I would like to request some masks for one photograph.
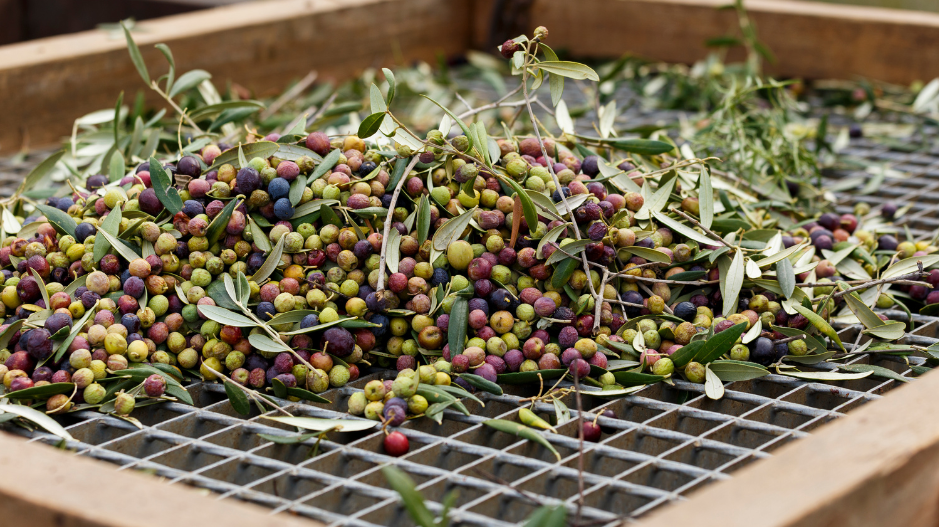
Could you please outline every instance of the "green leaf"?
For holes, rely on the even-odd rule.
[[[229,201],[220,213],[215,216],[206,231],[206,238],[210,247],[219,241],[224,233],[234,211],[242,201],[238,199],[234,199]]]
[[[644,247],[634,246],[628,246],[630,247],[621,248],[620,250],[652,262],[671,263],[671,258],[663,252],[657,250]]]
[[[309,401],[322,404],[332,404],[332,401],[325,398],[310,391],[297,387],[287,387],[287,395],[303,400]]]
[[[720,268],[720,274],[721,280],[720,284],[723,301],[723,313],[728,314],[736,313],[737,301],[742,286],[745,274],[745,270],[742,250],[736,250],[732,261],[725,256],[719,259],[719,263],[725,261],[729,261],[728,266]]]
[[[61,425],[52,418],[42,412],[27,406],[23,406],[15,404],[8,404],[4,405],[0,405],[0,413],[7,413],[14,414],[30,422],[63,439],[70,441],[74,441],[74,439]]]
[[[905,335],[906,331],[906,323],[899,321],[889,321],[881,325],[864,330],[863,333],[874,336],[880,339],[891,341],[897,340]]]
[[[82,333],[85,324],[89,319],[93,317],[96,311],[97,303],[94,308],[88,309],[81,319],[73,325],[68,336],[62,342],[58,347],[53,358],[53,362],[59,362],[64,356],[70,345],[81,331]],[[8,343],[10,337],[6,337]],[[4,347],[7,343],[3,343]]]
[[[458,216],[447,221],[437,230],[433,237],[432,247],[439,251],[444,251],[448,248],[450,244],[459,239],[471,220],[477,207],[473,207]]]
[[[467,383],[476,388],[498,396],[503,395],[503,389],[497,384],[487,380],[480,376],[469,373],[458,374],[460,378],[464,379]],[[466,302],[464,298],[459,300]]]
[[[66,393],[71,394],[75,387],[74,383],[68,382],[49,384],[42,386],[37,386],[8,393],[3,396],[13,400],[34,399],[40,398],[45,399],[53,395]]]
[[[473,142],[474,134],[464,122],[451,111],[433,99],[423,94],[419,94],[439,107],[454,121],[459,125],[463,133],[470,141],[469,149],[473,149]]]
[[[150,78],[145,64],[139,49],[132,37],[130,32],[123,22],[120,23],[125,36],[130,56],[133,63],[139,74],[146,84],[150,86]]]
[[[791,261],[786,258],[782,258],[776,265],[777,278],[784,294],[787,298],[791,298],[795,290],[796,278]]]
[[[510,178],[502,176],[499,179],[509,185],[516,193],[521,202],[523,212],[530,231],[533,235],[536,232],[538,224],[538,215],[534,204],[527,192],[516,182]]]
[[[381,68],[389,85],[387,96],[387,105],[390,107],[395,96],[396,84],[395,78],[393,73],[390,69],[386,68]]]
[[[699,197],[699,215],[701,224],[706,228],[710,229],[713,221],[714,211],[714,193],[711,182],[710,175],[710,171],[704,166],[700,172],[699,187],[698,191]]]
[[[204,81],[212,78],[211,74],[204,70],[199,69],[189,71],[181,75],[173,85],[169,92],[170,99],[182,93],[184,93],[196,87]]]
[[[564,87],[564,77],[560,75],[549,75],[549,85],[552,101],[552,106],[556,107],[561,100]],[[548,46],[542,43],[540,47],[548,61],[557,62],[558,58],[555,52]]]
[[[363,139],[373,136],[379,129],[386,114],[385,112],[378,112],[369,115],[361,122],[357,132],[358,136]]]
[[[870,371],[873,376],[891,379],[900,382],[910,382],[911,379],[905,377],[891,369],[879,366],[867,364],[846,364],[837,366],[839,369],[854,373],[862,373]]]
[[[926,269],[938,263],[939,263],[939,255],[934,254],[932,255],[920,256],[903,259],[893,264],[884,271],[881,276],[882,279],[891,278],[911,273],[917,270],[919,262],[922,262],[923,268]]]
[[[111,210],[111,211],[100,224],[99,231],[105,231],[115,237],[117,236],[121,221],[121,208],[118,206]],[[111,246],[108,239],[103,236],[96,236],[93,251],[93,256],[95,261],[99,261],[107,254],[108,250]]]
[[[462,354],[467,330],[468,321],[468,301],[464,298],[458,297],[451,306],[450,319],[453,323],[448,325],[448,343],[450,347],[451,356]]]
[[[597,82],[599,81],[599,76],[593,69],[583,64],[567,61],[543,61],[534,65],[535,68],[540,69],[553,74],[577,80],[591,80]]]
[[[696,231],[691,227],[670,218],[663,213],[652,211],[653,218],[667,227],[685,237],[707,245],[714,245],[719,242],[709,237],[703,233]]]
[[[561,456],[549,441],[533,429],[518,423],[512,421],[500,419],[490,419],[482,423],[496,430],[514,435],[537,443],[555,454],[558,461],[560,461]]]
[[[863,325],[868,329],[872,329],[883,325],[886,323],[865,303],[861,299],[856,293],[852,292],[842,296],[847,306]]]
[[[275,416],[273,415],[262,415],[261,417],[299,428],[321,432],[334,429],[338,431],[347,432],[355,432],[373,429],[380,424],[376,421],[355,418],[345,419],[325,419],[309,417]]]
[[[704,341],[704,344],[695,356],[695,362],[706,364],[716,360],[729,351],[737,340],[743,333],[746,330],[747,322],[742,322],[714,335],[710,338]]]
[[[573,258],[567,258],[556,265],[551,278],[552,286],[558,289],[562,288],[570,278],[575,270],[580,266],[581,262],[579,259]]]
[[[17,195],[27,191],[31,190],[33,186],[44,178],[49,173],[62,157],[65,153],[64,149],[56,152],[44,160],[29,172],[20,185],[15,194]]]
[[[265,260],[265,262],[251,278],[254,282],[259,283],[270,276],[281,262],[286,236],[281,236],[277,243]]]
[[[271,353],[276,353],[291,352],[291,348],[289,347],[280,340],[275,340],[263,334],[249,334],[249,343],[255,348],[259,350]]]
[[[498,384],[517,385],[535,383],[539,383],[539,377],[544,380],[549,380],[558,378],[564,376],[568,371],[566,368],[558,369],[538,370],[526,372],[518,372],[502,374],[497,375]]]
[[[231,164],[234,168],[238,169],[243,167],[239,159],[239,148],[247,159],[252,159],[257,157],[266,159],[278,153],[280,147],[277,143],[269,141],[258,141],[258,142],[241,145],[227,150],[215,158],[211,167],[204,171],[204,173],[217,169],[225,164]]]
[[[206,289],[207,296],[213,300],[218,307],[231,310],[240,310],[240,309],[229,296],[223,282],[220,280],[213,280]]]
[[[416,488],[414,481],[402,470],[392,465],[387,465],[381,468],[382,473],[391,488],[399,494],[404,505],[414,523],[421,527],[435,527],[435,515],[429,511],[424,502],[423,496]]]
[[[291,184],[288,196],[292,206],[297,206],[302,198],[307,181],[305,175],[299,175],[293,183]]]
[[[42,204],[37,204],[36,207],[57,230],[74,237],[77,225],[74,219],[66,213],[56,208]]]
[[[250,415],[251,407],[246,393],[232,382],[226,379],[224,382],[224,389],[231,405],[236,412],[242,415]]]
[[[610,143],[612,147],[627,152],[643,155],[656,155],[666,153],[671,151],[675,148],[672,144],[662,141],[646,139],[626,139],[624,140],[615,140]]]
[[[172,215],[174,215],[182,211],[183,203],[175,187],[173,187],[173,182],[160,163],[155,157],[150,157],[150,173],[153,183],[152,187],[156,194],[161,204],[163,204]]]
[[[208,305],[199,305],[198,310],[201,314],[210,319],[224,325],[240,327],[254,327],[258,325],[256,322],[242,315],[221,307]]]
[[[238,156],[239,164],[242,168],[243,167],[247,166],[249,162],[245,155],[241,144],[239,144],[238,149]]]
[[[526,520],[522,527],[565,527],[567,524],[567,516],[568,512],[566,507],[562,503],[554,506],[543,505],[534,511]]]
[[[124,242],[106,231],[98,231],[98,234],[105,237],[110,244],[126,261],[130,262],[141,257],[138,253]]]
[[[248,228],[252,236],[253,242],[262,252],[270,252],[272,249],[269,238],[254,219],[252,216],[248,216]]]
[[[643,373],[631,371],[618,371],[613,373],[617,383],[626,387],[652,384],[660,381],[666,378],[666,376]]]
[[[749,380],[761,377],[769,374],[769,371],[761,365],[751,362],[728,360],[718,360],[712,362],[708,365],[711,371],[724,382],[743,381]]]
[[[416,214],[418,241],[419,245],[422,245],[426,240],[429,233],[431,220],[431,208],[427,194],[421,196],[417,206]]]
[[[845,349],[836,331],[820,316],[813,311],[801,305],[793,303],[793,308],[808,319],[811,324],[823,334],[827,336],[838,345],[840,349],[844,351]]]
[[[111,156],[109,163],[109,168],[108,173],[110,182],[116,182],[123,178],[125,174],[125,160],[123,155],[119,150],[115,150]]]
[[[316,199],[303,204],[296,208],[295,213],[292,219],[297,219],[320,211],[322,207],[330,207],[331,205],[338,204],[338,200],[330,199]]]

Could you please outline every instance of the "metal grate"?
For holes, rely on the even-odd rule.
[[[515,420],[523,398],[535,395],[533,387],[507,387],[505,396],[480,395],[485,407],[466,401],[471,417],[446,410],[442,426],[425,419],[408,421],[400,428],[411,440],[411,453],[399,459],[382,454],[382,432],[332,433],[318,445],[319,454],[312,458],[315,439],[295,446],[269,442],[257,434],[294,435],[293,429],[258,415],[241,416],[232,409],[220,384],[198,383],[188,386],[196,407],[170,403],[137,409],[133,414],[146,426],[141,430],[122,420],[91,411],[63,416],[75,441],[66,446],[79,454],[112,463],[124,470],[148,471],[172,484],[186,484],[211,491],[218,500],[237,499],[268,507],[272,513],[304,516],[337,526],[413,525],[379,468],[393,463],[415,479],[433,512],[440,512],[444,495],[455,489],[459,495],[451,513],[455,526],[504,526],[520,524],[538,505],[564,502],[574,509],[579,501],[576,403],[570,395],[564,401],[571,410],[572,421],[557,424],[558,434],[543,434],[563,456],[560,462],[543,447],[490,429],[481,423],[492,418]],[[592,420],[601,410],[612,409],[618,418],[599,418],[599,424],[608,429],[599,444],[586,443],[582,459],[584,471],[583,519],[603,525],[636,518],[669,502],[684,499],[692,490],[729,477],[739,468],[771,455],[777,448],[882,395],[900,383],[873,376],[853,381],[812,383],[776,374],[750,381],[725,383],[725,397],[717,402],[704,396],[703,386],[676,380],[672,387],[661,383],[614,401],[584,396],[584,419]],[[909,173],[905,178],[887,178],[872,195],[838,194],[838,212],[850,212],[854,202],[865,201],[875,208],[888,201],[914,206],[897,224],[908,226],[915,237],[928,237],[939,228],[939,149],[917,153],[900,152],[868,139],[853,140],[846,153]],[[391,371],[368,375],[347,386],[324,393],[333,405],[282,403],[294,415],[356,419],[345,413],[347,397],[370,380],[392,376]],[[848,364],[875,364],[910,378],[910,365],[922,365],[925,359],[861,353]],[[926,346],[939,341],[939,319],[913,315],[914,330],[900,342]],[[850,351],[865,341],[859,325],[838,327],[840,337]],[[5,425],[5,429],[47,444],[58,444],[57,437]],[[825,178],[827,186],[854,176],[867,182],[874,174],[848,170]],[[631,124],[669,120],[661,115],[624,114]],[[533,410],[552,422],[555,408],[539,403]],[[802,371],[835,370],[835,365],[801,366]],[[902,311],[886,311],[891,320],[909,320]]]
[[[432,510],[439,511],[442,498],[451,490],[459,491],[452,515],[455,524],[471,526],[512,525],[521,522],[537,505],[564,502],[574,509],[578,499],[577,411],[572,409],[572,421],[557,424],[558,434],[543,434],[563,456],[559,463],[544,447],[494,431],[480,423],[491,418],[515,420],[523,398],[534,394],[531,387],[510,387],[504,396],[481,395],[486,407],[466,401],[471,417],[447,410],[442,426],[425,419],[408,421],[400,429],[412,441],[411,453],[399,459],[382,454],[382,432],[332,433],[319,444],[319,454],[310,458],[316,440],[296,445],[280,445],[261,438],[258,434],[293,435],[292,428],[263,418],[256,412],[246,418],[235,413],[219,384],[199,383],[189,386],[196,407],[172,403],[137,409],[134,414],[145,426],[142,430],[115,418],[90,411],[67,415],[69,432],[77,439],[66,447],[84,455],[119,465],[121,470],[149,471],[172,484],[183,483],[212,491],[220,499],[235,498],[268,507],[273,514],[286,513],[313,518],[335,526],[411,525],[409,518],[378,469],[386,463],[396,464],[417,482]],[[704,396],[703,386],[676,380],[674,386],[656,384],[624,398],[611,401],[583,396],[584,418],[592,420],[601,410],[612,409],[618,418],[599,418],[599,424],[609,429],[599,444],[586,443],[583,456],[585,490],[582,516],[601,525],[639,516],[713,481],[717,481],[795,439],[896,387],[899,381],[871,377],[835,383],[812,383],[772,374],[753,381],[725,383],[725,397],[717,402]],[[371,380],[391,373],[375,373],[325,395],[333,405],[281,403],[294,415],[355,419],[344,412],[348,396]],[[917,327],[903,342],[925,346],[939,341],[939,319],[913,316]],[[863,354],[849,364],[876,364],[908,377],[912,371],[901,357]],[[838,331],[849,350],[862,342],[859,326],[846,326]],[[554,419],[554,406],[538,403],[534,410],[546,419]],[[34,432],[31,440],[57,445],[55,436]],[[834,366],[821,364],[803,371],[831,370]],[[902,312],[887,312],[891,319],[905,318]],[[924,359],[912,356],[909,363],[922,364]],[[572,395],[563,402],[575,409]]]

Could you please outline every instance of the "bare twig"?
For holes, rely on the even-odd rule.
[[[204,367],[215,375],[229,382],[247,394],[251,399],[262,401],[288,416],[292,417],[294,416],[272,401],[261,395],[254,390],[249,389],[236,382],[224,374],[212,368],[203,362],[202,365]]]
[[[701,223],[685,213],[678,209],[671,209],[671,211],[676,213],[696,226],[700,227],[704,232],[714,239],[719,243],[733,250],[736,250],[736,247],[732,246],[725,241],[720,236],[701,224]]]
[[[523,106],[526,101],[518,101],[516,102],[503,104],[508,98],[517,93],[523,88],[520,84],[519,86],[505,95],[495,102],[474,109],[472,108],[468,111],[458,115],[459,119],[463,119],[484,111],[505,106]]]

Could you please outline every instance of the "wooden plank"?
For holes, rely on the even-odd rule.
[[[849,79],[859,76],[902,84],[918,80],[927,81],[939,76],[939,13],[932,13],[829,4],[796,0],[746,0],[746,6],[762,40],[777,57],[778,63],[767,66],[767,72],[782,76]],[[548,42],[556,49],[565,49],[577,57],[614,58],[627,53],[654,60],[690,64],[707,56],[709,50],[704,44],[707,39],[728,34],[738,34],[734,11],[717,11],[718,6],[729,4],[727,0],[534,0],[527,12],[532,27],[525,30],[529,35],[536,25],[545,25],[550,31]],[[490,12],[498,0],[479,0],[474,12],[473,43],[478,47],[487,43]],[[494,39],[500,42],[513,35],[501,35]],[[517,4],[517,0],[501,2],[509,6]],[[735,53],[730,57],[739,59],[741,55]]]
[[[686,501],[664,508],[641,521],[644,527],[672,527],[676,525],[693,525],[697,527],[772,527],[885,526],[924,527],[939,524],[939,422],[939,407],[931,402],[939,389],[939,375],[931,373],[889,393],[885,398],[865,405],[833,423],[813,432],[810,437],[793,442],[772,453],[774,457],[761,461],[732,474],[732,479],[706,487]]]
[[[182,484],[172,485],[152,475],[137,473],[132,470],[118,471],[114,465],[79,456],[46,445],[28,442],[24,439],[7,433],[0,433],[0,463],[7,477],[0,478],[0,512],[3,526],[14,527],[49,526],[68,527],[190,527],[250,525],[254,527],[316,527],[324,524],[308,519],[298,519],[286,514],[271,516],[269,510],[232,499],[219,502],[216,496]]]
[[[320,81],[346,79],[369,67],[392,65],[397,61],[434,60],[439,53],[448,56],[463,53],[469,44],[469,0],[275,0],[240,4],[142,22],[134,35],[154,78],[166,72],[165,60],[152,45],[163,41],[174,51],[178,73],[199,68],[213,73],[216,84],[222,91],[229,79],[261,96],[276,94],[290,82],[317,69]],[[26,140],[33,146],[55,143],[70,133],[72,120],[92,111],[113,106],[119,92],[125,91],[125,101],[132,99],[137,90],[145,90],[150,104],[160,103],[139,78],[128,56],[123,39],[116,39],[103,32],[93,31],[0,47],[0,154],[13,154]]]

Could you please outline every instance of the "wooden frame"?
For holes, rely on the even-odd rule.
[[[483,48],[508,35],[490,35],[494,26],[504,33],[525,30],[524,25],[547,25],[551,44],[579,56],[614,57],[626,53],[657,60],[690,63],[706,56],[705,39],[735,32],[734,13],[715,9],[728,0],[426,0],[273,0],[255,3],[244,3],[142,22],[135,36],[155,74],[164,71],[163,59],[152,45],[163,41],[172,47],[180,70],[208,69],[222,85],[231,79],[261,95],[270,95],[314,69],[321,79],[345,79],[369,67],[459,55],[471,48]],[[931,45],[939,39],[939,14],[815,3],[798,0],[747,0],[747,6],[763,40],[779,60],[768,68],[772,74],[811,78],[850,78],[861,76],[889,82],[906,83],[939,77],[939,47]],[[93,31],[0,47],[0,155],[9,155],[25,145],[46,146],[58,142],[69,133],[72,120],[88,112],[112,106],[120,90],[128,97],[144,89],[150,104],[160,103],[136,75],[122,39]]]
[[[551,44],[579,56],[614,57],[626,52],[654,59],[690,63],[707,55],[704,39],[733,31],[733,13],[714,10],[723,0],[336,0],[270,0],[142,22],[136,38],[155,74],[164,60],[151,45],[163,41],[172,47],[180,70],[207,69],[221,82],[231,79],[263,96],[282,90],[286,83],[316,69],[320,79],[349,77],[368,67],[461,54],[472,47],[486,47],[502,36],[489,34],[494,25],[511,32],[512,24],[490,15],[496,6],[532,25],[547,25]],[[688,501],[653,514],[645,523],[651,526],[684,524],[724,526],[925,525],[939,522],[939,409],[928,403],[939,389],[939,376],[928,375],[778,451],[775,457],[742,470],[729,481],[707,487]],[[248,505],[220,503],[191,490],[116,471],[108,466],[0,434],[0,465],[16,477],[0,478],[2,512],[10,524],[111,525],[146,525],[223,523],[285,526],[311,524],[277,516],[276,521]],[[779,59],[769,70],[777,74],[815,78],[865,76],[901,84],[939,76],[939,49],[930,45],[939,38],[939,15],[810,3],[797,0],[748,0],[747,5],[762,37]],[[68,134],[73,119],[91,111],[112,106],[119,90],[129,94],[145,88],[129,60],[124,41],[96,31],[0,47],[0,155],[9,155],[24,145],[50,145]],[[116,488],[121,496],[148,496],[125,508],[121,499],[101,499]]]

